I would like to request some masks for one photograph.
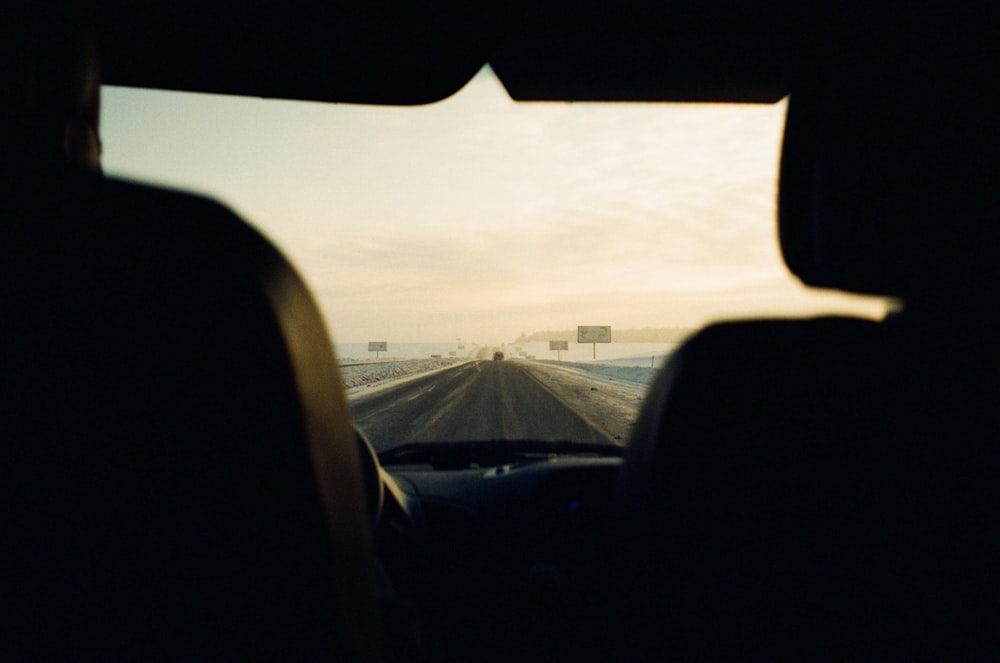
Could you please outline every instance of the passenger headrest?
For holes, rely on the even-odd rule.
[[[794,85],[789,104],[781,163],[779,193],[779,235],[786,264],[805,284],[863,293],[899,296],[908,302],[921,300],[944,301],[984,296],[983,287],[993,288],[998,200],[998,160],[1000,156],[995,108],[988,100],[996,98],[995,57],[987,58],[997,47],[977,43],[961,44],[946,39],[891,51],[872,49],[852,63],[841,63]]]

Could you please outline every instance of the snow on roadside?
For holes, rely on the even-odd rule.
[[[432,359],[418,359],[376,362],[339,366],[349,396],[357,392],[356,388],[370,386],[384,382],[453,366],[468,360],[461,358],[436,358]]]
[[[603,378],[613,381],[632,383],[644,389],[651,384],[660,369],[647,367],[625,366],[593,362],[561,362],[549,360],[539,360],[543,363],[583,373],[592,377]]]

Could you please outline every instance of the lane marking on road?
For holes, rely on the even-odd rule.
[[[431,385],[426,389],[415,394],[411,396],[406,399],[407,401],[411,401],[424,396],[435,390],[435,385]]]
[[[382,395],[408,383],[421,380],[435,374],[455,370],[465,370],[467,364],[474,360],[465,360],[458,363],[440,367],[426,371],[402,376],[384,379],[347,388],[348,401],[360,403]]]

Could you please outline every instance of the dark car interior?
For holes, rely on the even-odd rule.
[[[543,450],[530,441],[441,445],[377,455],[352,423],[327,332],[311,296],[286,258],[230,211],[204,198],[60,169],[18,169],[17,141],[4,140],[2,300],[4,407],[3,659],[19,660],[554,660],[994,658],[1000,634],[997,459],[996,232],[998,158],[996,13],[979,6],[715,1],[464,3],[442,0],[369,2],[104,2],[92,6],[105,84],[341,103],[418,105],[453,95],[487,62],[515,101],[693,101],[771,103],[789,97],[780,171],[777,230],[787,267],[809,286],[896,297],[898,309],[880,322],[847,318],[742,321],[711,325],[687,341],[659,374],[627,447]]]

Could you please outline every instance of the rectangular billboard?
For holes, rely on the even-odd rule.
[[[549,351],[564,351],[568,350],[568,341],[564,340],[549,340]]]
[[[380,342],[368,342],[368,352],[376,352],[387,351],[387,341],[382,341]]]
[[[612,342],[611,335],[611,326],[578,326],[578,334],[577,343],[608,343]]]

